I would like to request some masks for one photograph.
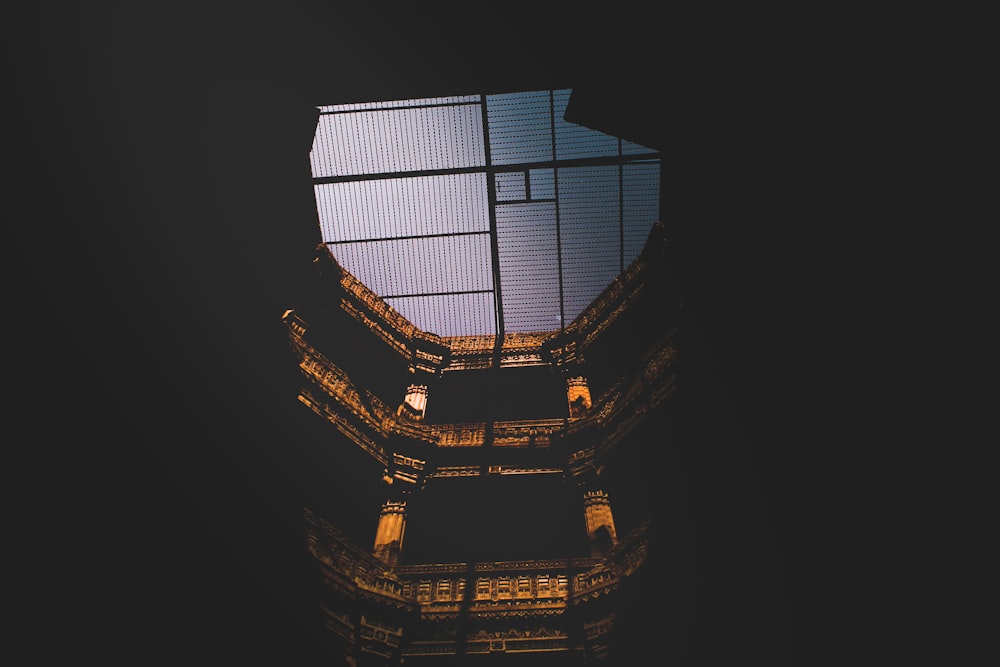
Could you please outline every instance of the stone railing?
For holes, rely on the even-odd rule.
[[[542,447],[547,447],[551,444],[553,435],[561,431],[567,424],[566,419],[543,419],[537,420],[499,421],[493,423],[493,446],[502,447],[523,447],[527,446]]]
[[[486,425],[483,421],[475,423],[457,423],[437,425],[439,434],[438,447],[482,447],[485,443]]]
[[[437,563],[390,566],[372,557],[335,528],[306,508],[305,513],[308,551],[318,563],[324,585],[348,600],[366,598],[375,619],[382,616],[375,611],[378,607],[403,610],[411,620],[394,629],[395,645],[404,655],[543,651],[579,649],[579,642],[570,642],[568,609],[611,593],[645,561],[649,524],[645,523],[632,530],[604,557],[459,563]],[[335,597],[324,596],[323,609],[326,626],[351,642],[355,626],[366,623],[367,611],[358,620],[350,611],[353,603],[345,601],[341,610]],[[464,637],[453,622],[463,618],[488,623],[500,621],[506,626],[473,626]],[[609,619],[602,618],[592,622],[587,634]]]
[[[313,556],[326,569],[353,583],[357,590],[389,598],[396,602],[416,603],[424,615],[455,613],[462,610],[472,614],[502,615],[507,612],[521,615],[531,612],[550,612],[563,609],[570,600],[577,604],[615,586],[639,567],[645,559],[649,524],[645,523],[629,532],[606,556],[574,559],[554,559],[461,563],[446,563],[388,566],[358,547],[342,533],[306,509],[308,549]]]
[[[636,571],[644,562],[648,547],[648,534],[651,525],[647,520],[626,534],[597,565],[585,572],[577,574],[572,599],[573,604],[579,604],[616,590],[624,579]]]

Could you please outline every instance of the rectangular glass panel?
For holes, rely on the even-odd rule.
[[[555,188],[555,176],[554,169],[548,168],[544,169],[532,169],[529,173],[530,199],[535,200],[554,199],[556,195]]]
[[[390,296],[492,289],[492,255],[489,234],[483,233],[466,236],[419,238],[393,241],[346,243],[332,246],[332,252],[340,264],[379,296]]]
[[[559,207],[565,317],[567,325],[601,293],[620,273],[620,225],[618,168],[614,166],[598,166],[558,170]]]
[[[551,202],[528,204],[514,204],[497,206],[497,222],[501,288],[505,331],[523,333],[555,330],[560,328],[559,286],[555,203]]]
[[[624,165],[623,170],[623,214],[624,262],[626,266],[632,262],[643,249],[653,224],[659,219],[660,189],[660,163],[645,163]]]
[[[456,232],[489,231],[488,198],[485,172],[341,182],[315,185],[314,189],[322,237],[325,242],[384,238]]]
[[[532,91],[487,96],[487,116],[488,120],[491,164],[498,165],[548,161],[553,160],[552,139],[552,123],[550,97],[549,91]]]
[[[485,166],[485,153],[481,104],[373,110],[320,115],[310,156],[312,174],[316,178]]]
[[[443,336],[490,335],[496,334],[494,293],[490,292],[483,293],[385,299],[387,303],[423,331]]]
[[[526,190],[525,173],[520,171],[513,172],[500,172],[495,174],[496,198],[498,202],[513,201],[524,201],[526,198]]]

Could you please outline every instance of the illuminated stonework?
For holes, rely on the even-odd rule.
[[[569,408],[569,418],[574,419],[585,416],[592,406],[590,391],[585,377],[579,376],[577,377],[572,377],[567,380],[567,397]]]
[[[398,415],[407,417],[415,421],[419,421],[423,420],[426,410],[428,389],[427,385],[423,385],[411,384],[408,388],[403,402],[397,412]]]
[[[616,544],[618,540],[610,503],[607,493],[598,490],[584,492],[584,509],[587,534],[591,542],[592,553],[596,554],[605,552]]]
[[[557,331],[496,336],[440,336],[420,330],[339,265],[325,245],[318,247],[314,262],[317,297],[282,313],[300,375],[299,401],[333,427],[330,447],[359,449],[378,465],[370,484],[379,486],[380,501],[350,508],[370,515],[374,536],[351,537],[308,508],[305,513],[307,546],[318,569],[322,588],[318,606],[336,658],[360,665],[426,664],[431,657],[537,653],[568,656],[575,665],[613,659],[615,637],[624,617],[615,609],[620,592],[633,583],[649,549],[650,522],[614,513],[612,499],[623,497],[606,483],[615,475],[613,457],[622,448],[639,445],[628,436],[673,393],[676,383],[675,320],[637,342],[617,329],[634,311],[663,303],[656,271],[663,246],[662,225],[656,224],[644,252],[569,325]],[[408,516],[428,486],[519,483],[527,478],[564,484],[576,515],[551,518],[579,528],[582,546],[573,558],[536,558],[514,561],[407,563],[404,542]],[[462,371],[485,371],[485,379],[515,369],[519,372],[551,371],[555,398],[564,410],[541,419],[479,419],[435,423],[428,399],[436,410],[440,386],[464,376]],[[378,367],[391,369],[384,382],[372,382],[365,355],[355,353],[351,331],[364,336],[364,349],[378,354]],[[413,517],[409,542],[420,537]],[[517,531],[516,519],[497,529]],[[350,477],[356,471],[345,469],[330,474]]]
[[[398,562],[405,530],[405,512],[406,506],[405,502],[398,502],[388,501],[383,504],[378,524],[373,551],[375,557],[390,565],[394,565]]]
[[[529,651],[602,652],[602,642],[594,641],[608,632],[615,616],[594,605],[612,594],[643,565],[648,547],[648,524],[641,524],[601,557],[548,560],[397,565],[360,550],[341,532],[309,510],[305,512],[308,549],[318,564],[327,590],[322,606],[326,625],[350,651],[376,650],[390,657],[524,652]],[[383,517],[399,517],[403,508],[392,506],[384,509]],[[387,539],[402,531],[395,522],[384,531]],[[366,605],[356,605],[358,599],[368,600]],[[593,607],[594,613],[579,613]]]

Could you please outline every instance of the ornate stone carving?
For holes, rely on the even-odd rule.
[[[581,376],[567,378],[567,391],[568,413],[570,419],[578,419],[587,415],[592,406],[591,395],[586,378]]]
[[[438,447],[479,447],[485,443],[486,423],[477,423],[440,425],[438,428],[439,434]]]
[[[444,478],[449,477],[473,477],[482,474],[482,466],[440,466],[428,476],[433,477]]]
[[[540,467],[501,465],[489,465],[487,469],[487,474],[506,475],[537,474],[555,474],[564,472],[563,468]]]
[[[395,608],[419,608],[421,618],[428,620],[464,611],[477,618],[520,618],[562,615],[568,604],[579,605],[611,592],[640,566],[646,556],[648,523],[644,523],[623,537],[614,548],[602,556],[570,560],[564,559],[528,560],[449,564],[395,565],[378,560],[355,545],[339,531],[306,509],[307,543],[311,554],[331,574],[350,584],[356,594]],[[388,502],[384,507],[383,516],[396,516],[405,511],[405,503]],[[396,533],[388,529],[385,536],[389,542]],[[600,505],[599,493],[588,498]],[[475,578],[470,582],[466,579],[470,570]],[[327,582],[333,584],[333,576]]]

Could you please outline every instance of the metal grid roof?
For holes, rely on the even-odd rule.
[[[561,89],[321,106],[310,158],[321,236],[341,265],[422,330],[444,336],[472,336],[555,331],[569,324],[639,253],[653,224],[659,217],[659,152],[564,120],[571,89]]]

